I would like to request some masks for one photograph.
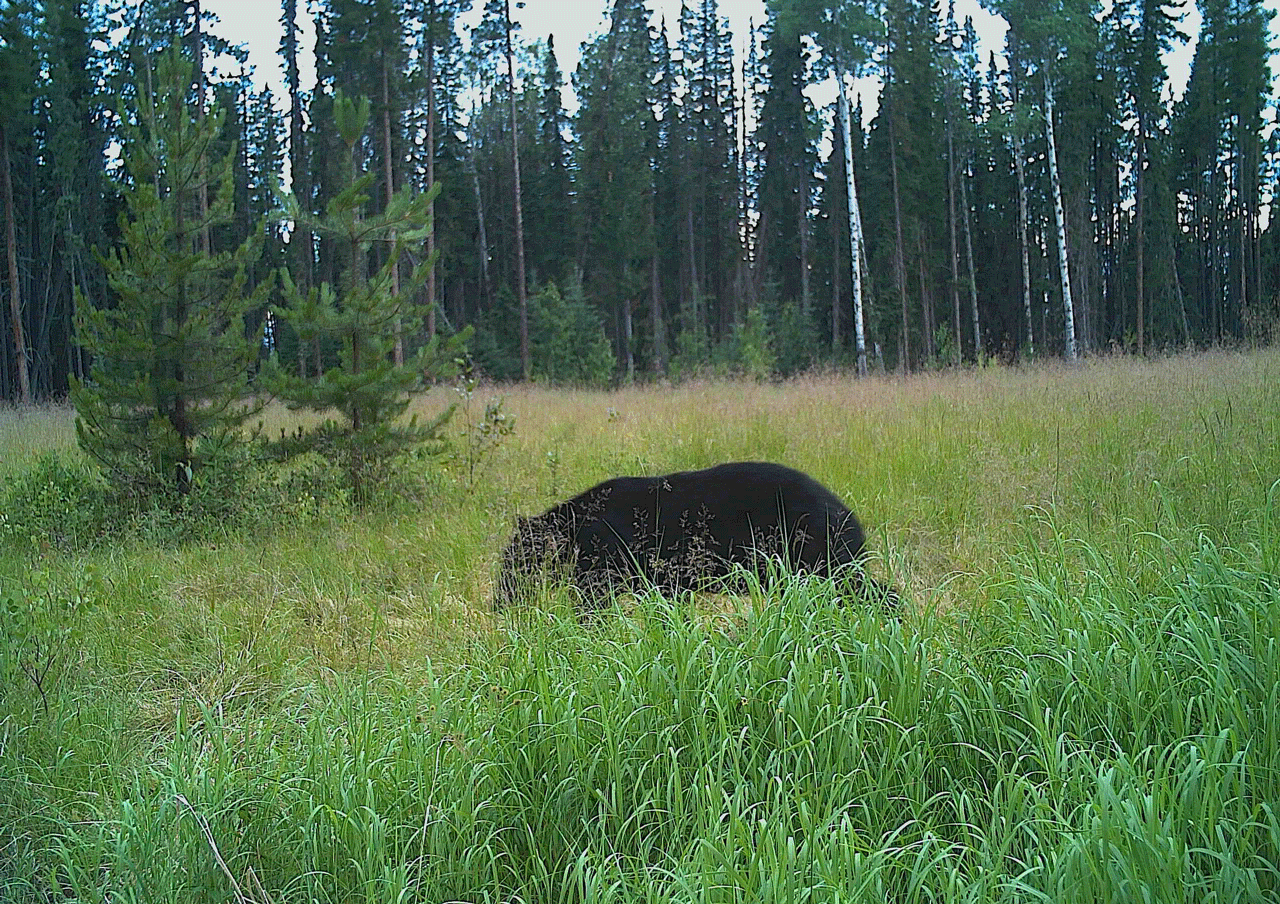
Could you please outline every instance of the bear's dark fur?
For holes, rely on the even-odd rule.
[[[741,462],[654,477],[619,477],[604,482],[532,518],[521,518],[503,559],[494,605],[497,609],[526,598],[539,580],[567,577],[577,586],[587,609],[603,604],[613,589],[653,587],[666,591],[711,587],[739,567],[756,574],[764,585],[777,573],[779,562],[792,572],[824,575],[849,574],[860,593],[868,587],[889,606],[896,603],[895,593],[862,576],[859,562],[865,551],[865,534],[856,517],[838,497],[807,474],[775,463]]]

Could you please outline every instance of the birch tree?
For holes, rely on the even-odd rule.
[[[858,375],[863,376],[867,374],[867,361],[862,276],[862,265],[864,253],[858,211],[859,206],[853,164],[850,113],[843,73],[837,76],[838,112],[843,142],[844,160],[849,225],[850,267],[854,314],[855,345]]]
[[[770,0],[770,9],[804,24],[821,50],[819,71],[834,76],[837,88],[837,114],[845,156],[845,177],[848,202],[850,269],[853,291],[854,325],[858,373],[865,376],[867,369],[866,327],[864,312],[863,279],[865,245],[861,240],[858,194],[852,160],[852,132],[846,80],[857,74],[868,57],[881,27],[877,17],[870,8],[870,0],[839,0],[829,3],[818,0]]]
[[[1070,360],[1075,360],[1077,356],[1075,323],[1067,245],[1066,221],[1063,208],[1061,184],[1057,161],[1057,151],[1054,128],[1053,84],[1046,69],[1043,74],[1044,88],[1044,115],[1046,138],[1048,145],[1048,161],[1055,222],[1063,307],[1065,356]]]
[[[1064,354],[1068,360],[1075,360],[1078,355],[1067,224],[1065,216],[1055,128],[1055,93],[1057,71],[1076,55],[1083,54],[1089,45],[1086,39],[1091,29],[1096,33],[1096,1],[1090,0],[998,0],[995,5],[1011,26],[1007,37],[1011,57],[1019,59],[1038,75],[1042,92],[1041,114],[1046,142],[1051,202],[1054,215],[1055,238],[1063,312]]]

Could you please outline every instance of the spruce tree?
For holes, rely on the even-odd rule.
[[[1148,171],[1151,160],[1149,144],[1161,137],[1152,133],[1160,114],[1160,93],[1167,79],[1163,57],[1182,36],[1177,27],[1183,13],[1181,5],[1164,0],[1123,0],[1113,7],[1119,34],[1118,57],[1121,79],[1130,100],[1128,112],[1132,114],[1135,126],[1134,143],[1135,164],[1133,170],[1135,202],[1133,216],[1134,221],[1135,281],[1137,350],[1140,355],[1145,353],[1146,325],[1148,318],[1146,312],[1146,230],[1149,204]]]
[[[1261,4],[1222,0],[1198,0],[1202,24],[1186,92],[1176,109],[1172,129],[1177,168],[1175,188],[1180,208],[1180,242],[1184,247],[1184,259],[1197,264],[1187,268],[1187,287],[1193,309],[1193,326],[1205,341],[1216,342],[1242,334],[1247,314],[1271,303],[1262,293],[1258,249],[1261,195],[1262,121],[1267,85],[1267,31],[1273,13]]]
[[[641,0],[619,0],[613,4],[609,31],[586,46],[574,80],[581,103],[578,115],[579,167],[578,189],[584,211],[586,259],[585,290],[601,310],[611,312],[615,347],[629,379],[634,373],[634,304],[646,291],[652,265],[651,211],[653,183],[650,142],[655,123],[649,100],[655,70],[648,26],[649,12]]]
[[[763,149],[763,163],[759,186],[759,232],[757,266],[767,271],[766,278],[775,284],[784,303],[800,302],[803,312],[808,315],[806,234],[811,190],[817,163],[810,104],[803,92],[808,82],[807,61],[793,17],[770,16],[765,44],[769,78],[755,134],[755,144]]]
[[[253,292],[246,291],[246,275],[260,254],[261,229],[232,250],[210,253],[200,248],[200,237],[213,227],[234,223],[233,152],[213,159],[206,152],[222,128],[223,112],[217,105],[198,118],[190,95],[192,64],[187,57],[171,50],[160,59],[151,90],[138,86],[137,124],[126,128],[122,154],[128,173],[120,246],[102,259],[116,304],[93,308],[80,296],[76,323],[80,341],[94,361],[87,381],[72,380],[79,444],[125,489],[149,496],[169,488],[183,494],[217,447],[232,439],[256,406],[246,400],[251,367],[258,354],[257,329],[247,328],[246,317],[260,306],[272,283],[265,279]],[[207,204],[200,204],[200,189],[207,189]]]

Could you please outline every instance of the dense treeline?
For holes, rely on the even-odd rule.
[[[0,7],[0,142],[6,255],[0,277],[0,397],[56,399],[92,366],[76,337],[76,306],[112,307],[118,300],[103,264],[121,236],[120,213],[131,176],[116,153],[162,50],[177,44],[195,61],[191,96],[225,110],[213,157],[231,154],[236,216],[203,239],[211,253],[237,248],[256,231],[262,246],[247,291],[286,266],[301,295],[350,271],[342,244],[309,228],[358,172],[374,174],[365,213],[377,216],[403,188],[433,196],[434,234],[406,252],[397,267],[430,271],[414,285],[427,316],[394,347],[400,361],[432,338],[473,327],[473,364],[493,378],[597,381],[716,367],[764,375],[864,357],[874,366],[907,371],[965,361],[1270,339],[1279,313],[1280,261],[1267,205],[1277,183],[1267,43],[1270,14],[1257,2],[1197,0],[1202,22],[1186,93],[1172,102],[1163,55],[1186,40],[1188,0],[1074,0],[988,0],[1010,25],[1004,48],[981,54],[973,26],[947,5],[895,0],[769,0],[767,20],[735,36],[714,0],[686,0],[678,22],[656,21],[643,0],[615,0],[573,74],[561,71],[553,40],[519,34],[506,0],[488,0],[476,28],[461,26],[471,0],[324,0],[314,4],[315,48],[301,46],[298,0],[281,3],[287,98],[276,98],[247,74],[234,35],[220,36],[198,1],[105,4],[96,0],[13,0]],[[299,378],[335,364],[338,348],[293,331],[277,289],[244,323]],[[879,96],[849,99],[851,115],[813,106],[811,84],[878,75]],[[338,94],[370,100],[368,123],[352,154],[333,125]],[[271,217],[285,177],[306,217]],[[298,56],[314,49],[316,83],[302,84]],[[390,244],[363,260],[370,273],[386,264]],[[567,79],[579,102],[573,113],[562,102]]]

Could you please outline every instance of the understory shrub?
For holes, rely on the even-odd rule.
[[[261,440],[256,440],[203,449],[206,465],[193,473],[188,494],[167,490],[142,498],[111,486],[89,462],[55,453],[46,454],[33,467],[14,476],[0,492],[0,545],[18,553],[75,552],[136,539],[159,545],[183,544],[244,531],[264,533],[322,522],[350,511],[353,499],[346,472],[315,450],[276,461]],[[390,462],[387,479],[378,485],[378,499],[420,499],[441,481],[435,460],[425,461],[411,450]]]
[[[96,470],[79,458],[69,459],[56,453],[46,453],[34,466],[11,479],[0,495],[0,542],[27,549],[73,549],[92,545],[106,535],[118,511],[118,505],[106,483]]]

